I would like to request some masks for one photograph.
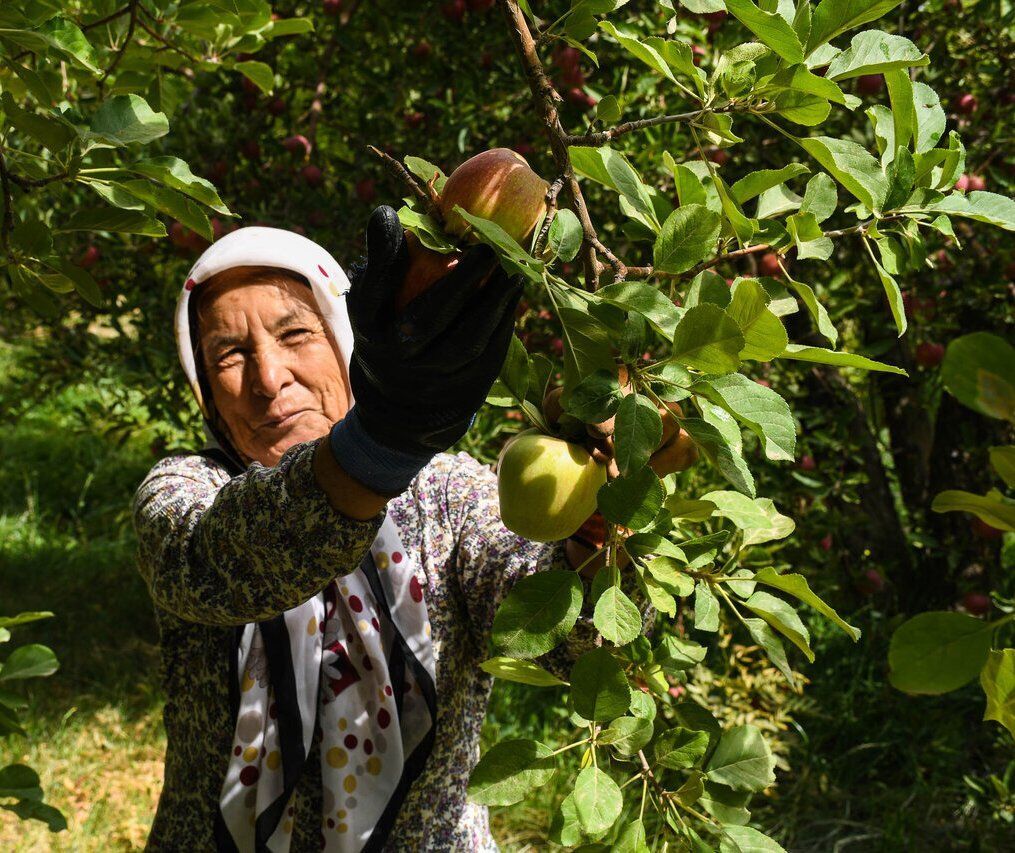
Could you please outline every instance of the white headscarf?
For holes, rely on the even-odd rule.
[[[321,850],[345,853],[381,849],[413,780],[419,776],[432,747],[436,718],[435,674],[429,623],[422,589],[414,574],[417,556],[405,550],[393,521],[387,516],[368,554],[354,571],[336,565],[336,579],[303,604],[265,622],[247,624],[239,631],[231,665],[235,718],[234,745],[221,791],[215,834],[219,850],[288,852],[293,830],[292,794],[316,735],[319,741],[322,787]],[[294,271],[308,280],[322,318],[333,334],[347,371],[354,342],[344,297],[350,286],[346,273],[323,247],[296,233],[268,227],[245,227],[224,236],[204,252],[187,275],[176,309],[176,338],[180,361],[205,420],[208,443],[203,453],[227,466],[234,475],[244,473],[242,458],[213,424],[210,401],[203,399],[195,358],[196,342],[191,339],[190,292],[216,273],[237,266],[268,266]]]

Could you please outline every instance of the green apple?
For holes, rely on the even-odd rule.
[[[607,481],[607,469],[593,460],[590,454],[580,445],[549,436],[536,429],[530,429],[518,434],[505,444],[498,459],[498,491],[502,521],[508,529],[530,540],[546,542],[556,541],[570,537],[595,510],[598,490]]]

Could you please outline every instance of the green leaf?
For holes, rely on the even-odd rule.
[[[719,603],[707,582],[699,579],[695,587],[694,610],[694,627],[698,630],[712,632],[718,631],[720,625],[719,614]]]
[[[642,633],[642,619],[639,610],[619,587],[611,586],[601,594],[596,604],[593,619],[594,625],[604,638],[618,646],[624,645],[632,641]]]
[[[620,388],[616,371],[606,370],[598,370],[582,379],[575,387],[568,400],[567,412],[587,423],[599,423],[615,415],[623,397]]]
[[[917,212],[940,213],[967,218],[997,226],[1009,231],[1015,230],[1015,201],[1004,196],[986,191],[974,191],[966,195],[956,192],[943,197],[939,194],[935,194],[938,199],[925,201],[918,196],[909,200],[902,212]]]
[[[831,321],[823,304],[819,302],[813,290],[808,284],[797,281],[787,274],[786,280],[787,287],[796,293],[804,305],[820,333],[834,345],[838,338],[838,333]]]
[[[563,686],[564,682],[541,667],[529,661],[519,660],[508,657],[494,657],[480,663],[480,668],[498,678],[508,681],[539,687]]]
[[[991,649],[994,626],[976,617],[956,612],[932,611],[919,614],[901,625],[891,637],[888,658],[890,683],[899,690],[912,694],[940,694],[952,691],[973,680],[985,664]]]
[[[731,446],[729,442],[717,428],[704,420],[693,418],[685,418],[680,421],[681,427],[688,432],[703,456],[722,473],[725,478],[738,490],[751,497],[755,497],[755,486],[753,477],[741,454]]]
[[[797,680],[789,663],[782,641],[764,619],[751,617],[745,617],[742,621],[753,639],[757,643],[762,647],[773,665],[784,675],[791,688],[798,689]]]
[[[240,72],[245,77],[255,83],[262,92],[266,94],[271,93],[274,88],[274,73],[271,67],[263,62],[255,61],[241,61],[234,64],[233,69]]]
[[[902,0],[822,0],[813,11],[810,33],[805,51],[809,54],[819,46],[832,40],[842,33],[883,17],[889,11],[898,5]]]
[[[647,65],[658,74],[675,83],[676,80],[666,60],[654,47],[640,41],[637,38],[621,33],[610,21],[599,21],[599,28],[616,40],[630,55]]]
[[[823,222],[834,213],[837,205],[837,195],[834,181],[827,173],[819,172],[808,181],[800,208],[800,212],[812,214],[818,223]]]
[[[646,843],[646,834],[644,826],[640,818],[626,823],[620,835],[612,848],[610,853],[648,853],[649,848]]]
[[[690,269],[714,251],[720,230],[721,223],[719,215],[699,204],[691,204],[677,209],[667,218],[655,242],[653,253],[655,269],[662,272],[681,273]]]
[[[664,732],[658,737],[653,745],[655,763],[663,767],[677,770],[690,768],[698,763],[708,748],[709,736],[707,731],[695,731],[680,727],[674,727]]]
[[[14,649],[0,668],[0,681],[51,676],[60,667],[55,655],[48,647],[37,644],[30,644]]]
[[[32,612],[23,612],[15,616],[9,617],[0,617],[0,627],[5,628],[9,628],[53,617],[54,613],[47,611],[34,611]]]
[[[753,580],[783,591],[797,598],[802,602],[809,605],[831,621],[855,641],[861,636],[860,630],[848,624],[838,615],[836,611],[819,598],[810,588],[807,579],[803,576],[795,573],[779,574],[777,570],[771,567],[766,567],[753,575]]]
[[[600,488],[597,497],[598,507],[606,519],[614,523],[637,530],[648,526],[654,521],[662,504],[664,493],[661,482],[650,467],[646,466],[627,476],[620,476],[609,481]]]
[[[608,721],[624,715],[631,705],[631,690],[621,665],[606,648],[596,648],[580,657],[571,669],[571,702],[575,711],[588,721]]]
[[[871,211],[880,211],[888,189],[887,180],[877,160],[865,149],[851,140],[820,136],[796,138],[797,143],[813,157],[848,191]]]
[[[880,74],[893,69],[926,66],[929,62],[929,57],[921,52],[915,44],[906,38],[879,30],[868,30],[855,35],[850,42],[850,47],[838,54],[828,66],[825,76],[831,80],[845,80],[864,75]]]
[[[596,106],[596,119],[606,124],[612,124],[620,120],[622,114],[619,102],[614,95],[607,95],[600,100]]]
[[[614,436],[616,461],[621,475],[628,476],[646,464],[661,441],[663,429],[662,421],[656,406],[643,396],[633,393],[623,398],[617,411]]]
[[[516,335],[512,335],[503,365],[499,374],[499,380],[515,401],[524,402],[529,389],[530,373],[530,363],[528,354],[523,344]],[[504,405],[510,405],[510,400]]]
[[[550,829],[550,840],[565,847],[575,847],[581,844],[584,837],[577,815],[573,791],[562,800],[552,819]]]
[[[1015,737],[1015,649],[1007,648],[1000,650],[994,650],[989,653],[988,659],[980,674],[980,683],[987,700],[983,720],[994,720],[1006,728]]]
[[[580,248],[583,238],[583,231],[576,215],[570,209],[564,208],[557,211],[551,224],[548,236],[549,244],[557,257],[565,262],[573,260]]]
[[[767,498],[749,498],[739,492],[727,491],[712,491],[703,496],[703,500],[713,503],[715,510],[715,514],[728,519],[738,528],[744,532],[743,547],[782,539],[790,535],[795,529],[795,524],[792,519],[779,513],[771,499]]]
[[[519,245],[515,239],[496,223],[486,219],[471,214],[459,205],[455,205],[454,212],[462,217],[477,233],[481,241],[501,250],[514,264],[517,272],[536,282],[542,282],[542,275],[543,263],[533,258]]]
[[[703,792],[700,798],[700,802],[703,808],[710,814],[725,825],[746,825],[750,818],[750,812],[746,807],[752,796],[752,792],[738,792],[727,786],[711,781],[705,781],[703,785]]]
[[[552,777],[555,771],[551,749],[542,744],[528,739],[509,739],[496,744],[483,755],[471,774],[467,790],[470,800],[480,805],[491,806],[509,806],[521,801],[534,789],[546,784]]]
[[[653,653],[654,659],[668,672],[672,674],[686,670],[703,661],[707,654],[707,648],[695,642],[684,638],[673,636],[667,636],[662,639],[659,647]]]
[[[964,405],[984,415],[1015,422],[1015,349],[1001,337],[985,332],[975,332],[953,340],[948,345],[942,366],[941,374],[944,387]]]
[[[635,211],[640,221],[653,232],[659,232],[659,224],[657,220],[648,187],[643,182],[639,174],[623,155],[607,146],[596,148],[585,146],[577,146],[568,148],[571,161],[576,173],[596,181],[621,194]]]
[[[654,328],[668,340],[672,338],[682,313],[658,288],[646,283],[634,281],[624,281],[601,287],[595,294],[597,298],[631,311],[635,311],[644,315]]]
[[[757,591],[744,602],[745,606],[763,618],[769,625],[791,641],[802,651],[809,661],[813,663],[815,656],[809,645],[810,637],[808,630],[793,607],[783,600],[764,591]]]
[[[801,260],[811,259],[828,260],[833,250],[833,244],[831,239],[825,236],[814,215],[806,212],[802,212],[788,216],[786,222],[786,228],[797,249],[797,257]]]
[[[760,831],[748,826],[743,826],[724,824],[722,828],[723,837],[720,843],[720,849],[722,853],[775,853],[786,853],[785,849],[774,840]]]
[[[102,231],[137,234],[158,237],[166,236],[166,229],[162,223],[139,211],[100,208],[96,209],[77,209],[64,224],[55,230],[60,232],[75,231]]]
[[[788,63],[801,63],[804,58],[804,52],[800,40],[788,22],[776,13],[762,11],[750,0],[725,0],[726,9],[765,44]]]
[[[602,730],[598,738],[599,742],[613,747],[621,756],[630,756],[642,749],[649,743],[653,735],[653,725],[651,720],[639,717],[622,716],[612,721],[609,726]]]
[[[184,195],[173,190],[147,180],[138,179],[121,183],[121,188],[150,205],[160,212],[177,220],[209,241],[213,240],[213,231],[208,217],[198,205]]]
[[[1015,532],[1015,501],[1006,499],[995,493],[982,496],[959,490],[946,490],[936,495],[930,508],[935,512],[942,513],[952,511],[968,512],[974,514],[987,524],[998,529]]]
[[[724,732],[706,767],[708,779],[728,786],[734,790],[759,792],[775,782],[774,770],[775,760],[760,730],[750,724],[733,727]]]
[[[168,120],[164,113],[153,111],[143,97],[133,94],[115,96],[103,102],[92,118],[89,138],[100,144],[117,147],[133,144],[146,144],[167,134],[169,129]]]
[[[38,31],[52,47],[56,48],[59,52],[87,70],[97,74],[101,73],[94,49],[78,26],[69,19],[64,17],[56,17],[45,23]]]
[[[564,397],[566,401],[582,377],[601,369],[615,371],[615,364],[610,351],[611,343],[608,330],[602,323],[589,315],[588,310],[560,304],[557,313],[562,325],[562,336],[566,346],[564,352]]]
[[[620,789],[611,777],[597,767],[592,766],[584,769],[578,774],[574,791],[574,802],[577,816],[582,828],[587,834],[595,836],[603,833],[614,825],[623,808],[623,797]]]
[[[738,355],[739,360],[769,361],[779,356],[785,349],[788,344],[788,337],[785,329],[780,320],[767,307],[769,299],[764,289],[756,279],[741,279],[734,280],[731,303],[725,312],[737,323],[744,337],[745,345]]]
[[[893,123],[894,148],[907,147],[914,136],[917,124],[912,81],[905,70],[896,69],[883,74],[889,94]]]
[[[723,376],[713,377],[692,386],[692,391],[722,407],[761,438],[765,454],[769,459],[791,461],[795,458],[795,426],[788,404],[778,393],[737,372]]]
[[[88,271],[66,259],[58,258],[48,258],[45,262],[49,265],[55,265],[62,275],[72,282],[73,289],[88,302],[95,307],[105,307],[105,302],[102,293],[94,279]]]
[[[848,367],[907,376],[907,372],[899,367],[878,362],[857,354],[795,344],[789,344],[780,357],[790,359],[831,365],[838,367]]]
[[[497,649],[512,657],[533,658],[546,653],[559,644],[572,630],[581,608],[583,594],[580,580],[574,571],[552,570],[525,576],[514,585],[498,609],[493,622],[492,639]]]
[[[916,82],[912,84],[913,92],[913,105],[916,123],[915,142],[915,152],[925,152],[934,148],[944,133],[946,122],[946,118],[937,93],[923,82]],[[905,75],[901,70],[886,73],[886,81],[890,75]]]
[[[228,216],[232,215],[230,209],[223,204],[211,182],[194,175],[186,161],[174,156],[159,156],[133,163],[125,169],[144,176],[179,191],[209,207],[216,212]]]
[[[61,153],[76,138],[76,132],[73,127],[52,115],[42,115],[20,108],[14,101],[10,93],[5,91],[0,96],[0,105],[7,120],[14,129],[38,142],[48,150],[55,154]]]
[[[709,304],[700,304],[686,311],[675,331],[671,354],[673,360],[688,367],[707,373],[728,373],[736,370],[739,365],[739,353],[744,349],[746,342],[736,321],[720,307]]]
[[[1006,446],[991,447],[989,452],[990,464],[993,469],[1009,488],[1015,488],[1015,446],[1010,445]]]
[[[732,185],[731,192],[734,198],[739,204],[743,204],[767,190],[810,171],[806,164],[794,163],[779,169],[765,169],[752,172]]]

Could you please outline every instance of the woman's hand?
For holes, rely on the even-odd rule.
[[[367,230],[367,265],[354,273],[347,303],[355,340],[349,373],[357,414],[369,434],[380,443],[401,452],[431,456],[450,447],[467,431],[503,364],[513,331],[515,308],[522,292],[522,278],[505,274],[490,247],[481,244],[467,250],[454,269],[409,303],[396,319],[395,300],[403,285],[409,258],[403,228],[393,207],[381,206],[372,213]]]

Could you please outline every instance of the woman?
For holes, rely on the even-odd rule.
[[[367,228],[367,262],[348,279],[327,251],[293,232],[257,227],[239,229],[213,244],[193,266],[177,304],[176,333],[181,362],[205,420],[208,445],[200,454],[173,454],[154,465],[133,502],[139,565],[155,604],[163,658],[167,747],[164,787],[149,840],[150,850],[495,850],[485,810],[467,802],[465,791],[492,682],[476,665],[485,658],[494,612],[514,581],[532,571],[574,567],[591,551],[576,540],[537,544],[512,534],[500,523],[495,474],[464,453],[442,453],[468,430],[505,358],[522,281],[504,275],[488,247],[478,246],[394,322],[391,306],[408,264],[403,231],[393,208],[377,208]]]

